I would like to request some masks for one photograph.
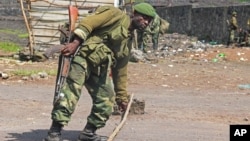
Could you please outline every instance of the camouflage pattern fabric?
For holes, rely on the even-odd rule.
[[[160,21],[160,17],[157,15],[156,15],[150,25],[143,31],[138,31],[138,46],[140,47],[137,47],[141,49],[145,52],[149,51],[147,43],[150,38],[149,36],[151,36],[153,45],[153,49],[156,50],[158,49],[158,40],[160,32],[160,26],[161,22]]]
[[[149,38],[148,34],[144,31],[137,30],[137,35],[138,49],[142,50],[145,54],[149,49],[148,45],[147,45]]]
[[[60,123],[61,124],[66,125],[70,120],[71,115],[74,111],[77,103],[81,95],[81,91],[83,84],[86,87],[92,99],[93,104],[91,112],[88,118],[88,122],[94,125],[99,128],[104,126],[109,117],[112,112],[112,108],[114,103],[115,97],[114,91],[112,85],[111,77],[109,76],[110,72],[110,65],[112,64],[107,61],[99,66],[98,67],[94,67],[89,64],[87,59],[78,54],[73,60],[71,65],[71,69],[67,78],[66,82],[61,91],[60,98],[55,104],[52,113],[52,119]]]
[[[62,96],[55,104],[52,111],[52,120],[58,122],[63,125],[67,125],[70,120],[72,114],[81,95],[81,90],[84,85],[86,87],[92,99],[93,104],[90,115],[88,117],[88,122],[98,128],[104,127],[105,124],[109,117],[112,113],[112,109],[115,101],[121,101],[126,102],[128,101],[127,86],[127,67],[130,48],[127,47],[128,33],[128,28],[130,24],[130,18],[120,10],[111,6],[100,6],[91,15],[83,19],[75,30],[74,33],[84,40],[81,48],[75,57],[73,58],[68,77],[66,78],[66,82],[61,90]],[[110,76],[111,69],[112,64],[112,71],[113,85]]]

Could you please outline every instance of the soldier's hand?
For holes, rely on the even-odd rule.
[[[121,112],[125,112],[127,108],[128,104],[127,102],[117,102],[118,108]]]
[[[65,56],[69,56],[75,54],[76,51],[78,47],[83,41],[83,40],[77,37],[76,37],[73,42],[66,44],[65,43],[65,47],[62,48],[61,53]]]
[[[64,46],[61,51],[61,53],[65,56],[69,56],[74,54],[77,49],[78,45],[72,42],[73,43],[69,43]]]

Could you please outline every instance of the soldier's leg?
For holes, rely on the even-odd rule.
[[[104,64],[99,68],[94,68],[96,69],[100,69],[100,74],[98,75],[94,73],[92,73],[86,83],[86,87],[88,91],[91,96],[93,104],[92,107],[91,112],[87,119],[87,122],[85,127],[78,137],[78,141],[86,141],[84,140],[93,141],[97,141],[95,140],[102,141],[106,141],[108,137],[98,135],[95,133],[97,129],[104,127],[106,123],[113,111],[113,107],[115,100],[115,96],[113,88],[113,86],[110,75],[110,65],[106,64],[104,66]]]
[[[131,47],[135,48],[133,49],[138,49],[138,35],[137,30],[134,30],[133,35],[134,39],[133,37],[133,43]]]
[[[158,49],[158,43],[159,33],[156,33],[152,35],[153,48],[156,52]]]
[[[137,39],[138,49],[143,50],[143,32],[141,31],[137,31]]]
[[[142,41],[143,39],[142,45],[143,43],[143,48],[142,49],[144,53],[146,53],[150,50],[148,46],[149,35],[145,32],[143,34]]]
[[[231,30],[230,33],[230,43],[234,43],[235,41],[235,34],[234,30]]]
[[[47,138],[43,139],[46,141],[59,141],[60,139],[61,131],[64,125],[67,125],[70,120],[71,116],[75,109],[77,103],[81,95],[81,89],[85,82],[85,78],[87,77],[89,71],[88,70],[87,63],[85,59],[81,57],[77,56],[76,56],[71,63],[71,67],[67,78],[66,79],[65,83],[61,91],[62,95],[60,99],[55,102],[51,115],[52,115],[52,124],[50,130],[49,130]]]

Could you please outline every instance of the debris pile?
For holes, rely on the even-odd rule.
[[[173,33],[175,34],[165,34],[159,38],[159,50],[156,51],[150,50],[146,53],[144,53],[140,50],[136,49],[132,49],[131,53],[131,57],[130,61],[135,62],[157,62],[156,60],[169,57],[170,56],[174,56],[186,53],[201,53],[207,51],[208,48],[221,48],[226,47],[225,45],[221,44],[216,44],[218,43],[214,41],[208,42],[204,41],[200,41],[196,38],[198,37],[193,37],[181,34]],[[148,45],[152,47],[152,43],[149,42]]]

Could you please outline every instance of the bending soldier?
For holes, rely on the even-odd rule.
[[[87,120],[87,122],[83,130],[78,137],[78,141],[106,141],[108,137],[97,135],[96,130],[105,126],[106,123],[112,113],[114,103],[116,102],[121,111],[125,111],[128,103],[127,84],[127,67],[129,58],[130,50],[128,46],[130,39],[129,33],[136,29],[142,30],[146,28],[155,15],[155,11],[153,7],[146,3],[140,3],[134,6],[134,14],[130,17],[119,9],[112,6],[101,6],[97,8],[95,12],[83,19],[74,31],[75,36],[72,42],[64,46],[61,52],[62,55],[67,56],[73,55],[79,46],[81,47],[71,62],[70,69],[64,85],[61,90],[62,96],[59,100],[57,100],[53,106],[51,116],[52,120],[52,124],[49,130],[48,135],[44,140],[47,141],[59,141],[60,139],[62,128],[67,125],[76,107],[76,105],[81,95],[82,86],[85,86],[89,93],[92,99],[92,108]],[[109,76],[112,70],[112,78]],[[114,87],[112,87],[112,83],[111,79],[112,79]]]
[[[152,36],[153,50],[156,51],[158,50],[158,40],[160,32],[160,17],[156,14],[155,18],[153,20],[150,24],[146,29],[142,31],[138,30],[138,43],[139,49],[143,50],[146,53],[148,51],[148,47],[147,43],[149,38],[151,38],[148,36]]]

